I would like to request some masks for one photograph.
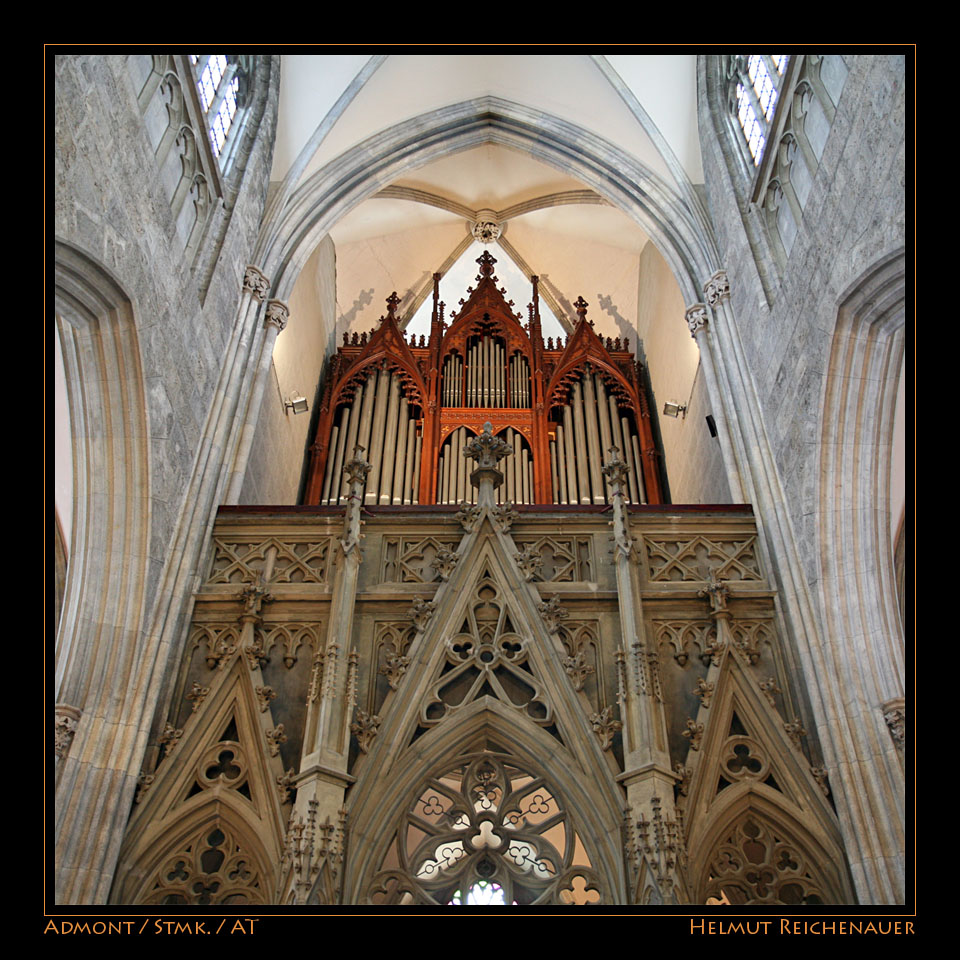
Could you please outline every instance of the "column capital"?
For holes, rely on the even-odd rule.
[[[269,289],[270,281],[263,272],[253,265],[247,265],[245,269],[243,281],[243,289],[252,293],[252,294],[258,302],[263,302]]]
[[[281,300],[271,299],[267,303],[264,321],[265,325],[273,324],[278,328],[278,332],[282,332],[286,325],[289,318],[289,309],[287,304]]]
[[[730,287],[726,272],[722,269],[715,272],[710,278],[704,286],[704,293],[708,304],[712,307],[714,307],[723,300],[730,298]]]
[[[698,333],[702,330],[706,328],[708,322],[707,309],[706,305],[702,303],[695,303],[687,308],[685,312],[685,318],[691,335],[695,340]]]

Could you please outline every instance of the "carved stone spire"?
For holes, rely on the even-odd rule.
[[[364,447],[358,444],[354,450],[354,458],[345,464],[344,472],[349,488],[344,519],[343,534],[341,538],[341,546],[345,554],[349,555],[359,544],[361,538],[360,529],[360,511],[363,499],[363,485],[372,466],[363,459]]]
[[[629,529],[629,522],[626,506],[627,498],[628,466],[619,456],[619,450],[615,445],[608,449],[609,458],[602,471],[611,485],[611,496],[614,516],[613,521],[615,549],[629,558],[633,551],[633,542]]]

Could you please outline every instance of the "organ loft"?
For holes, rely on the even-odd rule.
[[[387,313],[371,336],[347,336],[333,361],[323,398],[307,487],[306,503],[337,504],[348,494],[341,468],[357,443],[370,452],[371,472],[365,488],[365,503],[392,505],[477,502],[463,454],[467,443],[488,419],[512,451],[498,499],[520,504],[609,504],[609,483],[601,476],[605,453],[614,444],[627,462],[630,503],[661,503],[658,461],[642,379],[627,342],[597,337],[587,316],[587,302],[577,300],[578,324],[565,344],[541,337],[537,276],[532,278],[533,298],[525,324],[493,274],[496,260],[486,251],[478,260],[477,284],[447,325],[439,295],[440,275],[434,275],[434,304],[429,340],[407,343],[396,323],[397,294],[387,299]]]
[[[220,507],[181,665],[168,688],[120,854],[112,901],[156,905],[357,904],[454,908],[458,905],[771,904],[798,906],[853,901],[852,886],[823,761],[808,741],[750,505],[665,505],[643,373],[626,343],[596,335],[581,297],[575,327],[564,343],[542,338],[536,277],[525,323],[494,276],[494,258],[484,252],[476,284],[447,321],[436,275],[430,337],[406,338],[398,327],[396,294],[371,335],[346,337],[328,365],[302,507]]]

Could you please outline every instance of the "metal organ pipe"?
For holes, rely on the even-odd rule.
[[[583,408],[583,393],[581,385],[578,381],[573,387],[573,408],[574,420],[578,486],[580,503],[591,503],[585,432],[585,422]]]
[[[575,504],[579,502],[578,492],[573,422],[573,414],[570,406],[566,404],[563,408],[563,422],[565,445],[565,456],[567,476],[567,504]]]
[[[406,397],[401,397],[399,405],[399,412],[396,429],[395,447],[396,451],[391,494],[391,503],[400,505],[403,501],[403,488],[407,440],[407,424],[409,420],[408,401]]]
[[[350,407],[344,407],[341,413],[341,422],[329,487],[328,498],[327,502],[338,503],[338,490],[342,474],[345,457],[349,455],[349,449],[346,444],[352,420],[355,420]],[[331,446],[333,441],[331,437]]]
[[[604,383],[600,374],[595,374],[595,384],[597,404],[597,409],[600,431],[600,442],[601,462],[606,463],[608,452],[612,444],[612,436],[609,410]],[[605,501],[610,503],[612,488],[609,481],[604,475],[605,487]]]
[[[559,497],[558,472],[557,453],[557,443],[555,439],[549,441],[549,445],[551,462],[551,488],[553,492],[553,502],[556,503],[560,502]]]
[[[416,425],[414,420],[408,417],[406,424],[405,455],[405,461],[403,479],[403,490],[401,496],[401,503],[406,504],[415,502],[416,494],[413,489],[412,481],[413,477],[413,461],[416,437]]]
[[[561,423],[557,423],[556,428],[556,443],[558,486],[556,489],[559,491],[559,503],[569,503],[567,488],[566,459],[566,454],[564,438],[564,428]]]
[[[334,464],[335,456],[328,454],[321,497],[321,503],[328,502],[331,481],[334,471]],[[330,438],[330,450],[332,451],[337,445],[340,428],[338,425],[334,425]]]
[[[399,405],[399,379],[395,374],[391,374],[389,382],[389,392],[382,451],[382,463],[379,487],[379,503],[384,504],[390,504],[392,497],[392,487],[395,470]]]
[[[646,503],[646,498],[643,479],[642,460],[637,436],[633,434],[632,441],[637,479],[638,490],[641,503]]]
[[[605,492],[601,470],[601,463],[597,416],[597,405],[593,377],[588,371],[583,381],[583,399],[589,461],[589,470],[593,503],[600,504],[605,503]]]
[[[422,437],[417,434],[414,456],[414,472],[413,481],[411,489],[411,503],[419,503],[419,490],[421,469]]]
[[[364,392],[363,405],[359,427],[357,443],[364,448],[364,458],[369,460],[371,448],[370,442],[371,428],[379,375],[378,371],[374,371],[367,379]]]

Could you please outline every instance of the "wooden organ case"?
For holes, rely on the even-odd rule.
[[[505,479],[497,496],[516,504],[605,504],[610,492],[601,468],[615,445],[628,465],[631,503],[662,503],[659,463],[640,366],[629,351],[629,342],[598,337],[586,316],[588,303],[578,298],[576,327],[565,343],[542,340],[537,277],[532,277],[533,297],[525,324],[493,273],[496,260],[486,251],[478,260],[477,288],[469,288],[460,310],[444,320],[445,305],[439,301],[439,274],[434,275],[434,303],[429,338],[407,339],[396,322],[397,294],[387,298],[387,313],[372,334],[347,334],[332,361],[322,397],[316,438],[312,447],[305,498],[307,504],[337,505],[348,493],[343,467],[358,444],[371,465],[364,493],[366,505],[449,504],[476,500],[463,447],[487,423],[514,448],[503,464]]]

